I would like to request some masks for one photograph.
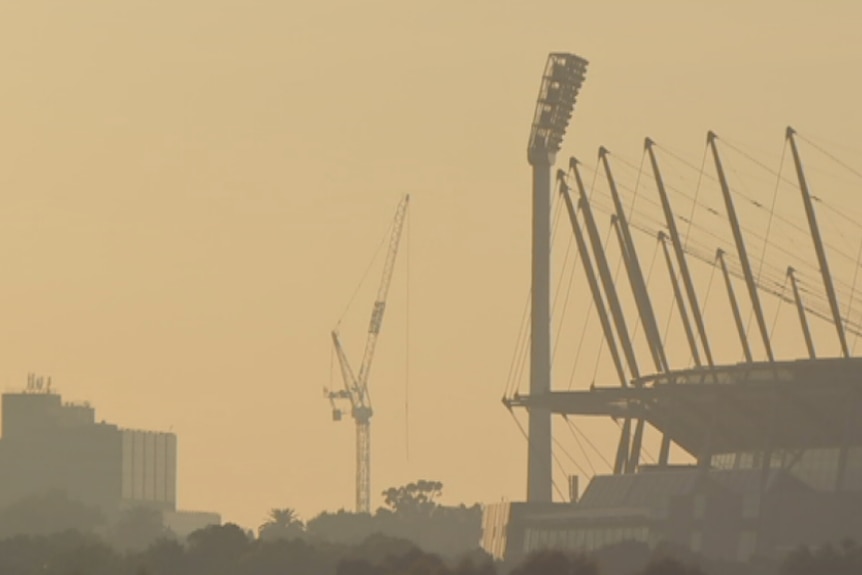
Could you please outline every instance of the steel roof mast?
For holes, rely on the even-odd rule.
[[[694,319],[707,363],[711,368],[714,364],[711,351],[697,297],[684,254],[684,249],[680,240],[673,213],[666,193],[664,184],[654,150],[655,142],[649,138],[645,138],[645,148],[649,156],[652,167],[668,230],[669,238],[677,258],[677,262],[690,307],[691,314]],[[695,355],[695,364],[700,365],[699,356]]]
[[[361,513],[370,513],[370,420],[373,414],[370,395],[368,389],[368,380],[384,315],[389,287],[390,286],[404,222],[409,201],[409,195],[405,195],[399,204],[392,225],[388,250],[376,298],[372,310],[363,357],[358,376],[355,376],[339,338],[337,328],[331,332],[331,336],[342,374],[344,388],[340,390],[323,390],[331,404],[333,421],[342,420],[343,411],[337,406],[336,400],[347,400],[351,408],[351,414],[356,424],[356,512]]]
[[[595,222],[583,182],[578,169],[578,163],[573,157],[570,161],[570,167],[573,172],[579,192],[579,206],[583,214],[588,236],[593,249],[593,253],[620,343],[632,378],[637,381],[640,377],[640,373],[633,345],[631,341],[612,275],[604,251],[598,228]],[[637,466],[642,441],[644,426],[643,418],[638,418],[636,424],[634,435],[631,440],[630,455],[626,459],[623,471],[631,474]],[[624,442],[628,441],[628,435],[630,427],[630,420],[626,419],[623,431]]]
[[[806,214],[826,293],[829,303],[843,356],[848,358],[850,355],[837,298],[829,268],[815,213],[803,167],[795,139],[796,132],[791,126],[786,129],[786,138],[790,144]]]
[[[663,230],[660,230],[657,235],[657,240],[662,249],[668,272],[674,298],[692,356],[697,366],[701,366],[697,343],[691,323],[687,311],[682,293],[678,283],[672,259],[667,245],[668,239]]]
[[[584,269],[585,274],[600,322],[605,340],[610,352],[621,386],[627,388],[628,382],[605,305],[592,263],[586,241],[577,219],[576,210],[565,180],[565,172],[558,170],[558,177],[559,189],[565,203],[573,231],[580,260]]]
[[[753,362],[749,343],[747,337],[744,323],[742,319],[733,287],[732,281],[724,258],[724,251],[719,247],[716,252],[716,259],[720,266],[724,280],[735,324],[746,362]]]
[[[792,266],[788,266],[786,274],[790,281],[796,307],[807,349],[809,354],[809,358],[816,359],[816,352],[806,316],[805,309],[795,275],[795,271]]]
[[[617,189],[608,158],[609,152],[605,147],[599,147],[599,158],[603,165],[614,205],[614,216],[612,216],[612,225],[616,228],[619,242],[623,253],[623,259],[630,281],[631,286],[645,330],[653,359],[657,370],[662,371],[667,371],[669,367],[654,312],[629,226],[627,216]]]
[[[746,285],[757,322],[766,354],[769,361],[775,361],[769,336],[769,331],[764,316],[757,289],[756,282],[750,264],[740,226],[734,205],[730,188],[726,178],[715,141],[717,137],[715,133],[710,131],[707,136],[708,147],[711,147],[729,222],[731,227]]]
[[[629,227],[625,211],[617,189],[608,158],[609,152],[605,147],[599,147],[599,158],[603,165],[614,205],[614,214],[611,218],[611,226],[615,229],[630,284],[657,372],[666,372],[669,368],[668,362],[657,324],[644,277],[640,265],[636,249]],[[630,457],[631,469],[636,468],[639,460],[640,443],[643,435],[643,418],[639,418],[635,435],[635,443]],[[667,465],[669,456],[670,443],[667,435],[663,434],[659,459],[659,465]]]
[[[588,283],[602,328],[603,334],[611,355],[622,388],[628,387],[628,382],[621,358],[599,285],[592,264],[587,244],[577,219],[576,210],[565,179],[567,174],[562,170],[558,170],[559,189],[566,205],[577,246],[579,255]],[[631,419],[626,417],[619,441],[613,470],[614,474],[623,473],[628,462],[629,440],[631,433]]]

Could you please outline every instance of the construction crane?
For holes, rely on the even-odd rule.
[[[385,311],[386,303],[410,196],[406,194],[399,204],[392,224],[388,249],[382,275],[377,294],[372,310],[362,362],[358,374],[353,371],[341,342],[337,327],[331,333],[332,340],[341,371],[344,388],[337,390],[324,389],[325,396],[331,403],[333,421],[340,421],[344,413],[338,403],[349,403],[350,413],[356,424],[356,513],[370,513],[370,422],[373,412],[368,386],[368,380]]]

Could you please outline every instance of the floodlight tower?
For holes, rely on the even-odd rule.
[[[528,160],[533,170],[533,207],[530,378],[530,396],[540,396],[551,391],[550,292],[551,188],[551,171],[573,112],[576,98],[585,77],[587,61],[573,54],[551,53],[548,58],[541,84],[528,144]],[[552,456],[551,415],[549,409],[530,407],[529,412],[528,470],[527,497],[528,502],[550,502],[552,498]]]

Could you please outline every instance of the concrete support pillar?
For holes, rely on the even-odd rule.
[[[550,304],[551,290],[550,286],[551,266],[551,171],[554,155],[543,152],[531,154],[529,159],[533,170],[532,278],[531,305],[530,390],[530,397],[537,397],[551,391],[551,327]],[[527,498],[529,502],[552,502],[552,449],[551,412],[546,408],[529,407],[529,427]]]

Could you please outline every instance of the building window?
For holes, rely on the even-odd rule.
[[[839,449],[835,448],[815,449],[808,450],[801,454],[790,469],[792,474],[816,490],[825,491],[832,491],[835,487],[838,469]]]
[[[718,469],[732,469],[734,465],[735,455],[734,453],[727,453],[723,454],[719,454],[712,457],[712,466]]]
[[[524,551],[528,553],[535,550],[535,542],[534,544],[535,536],[535,531],[532,529],[526,529],[524,539]]]

